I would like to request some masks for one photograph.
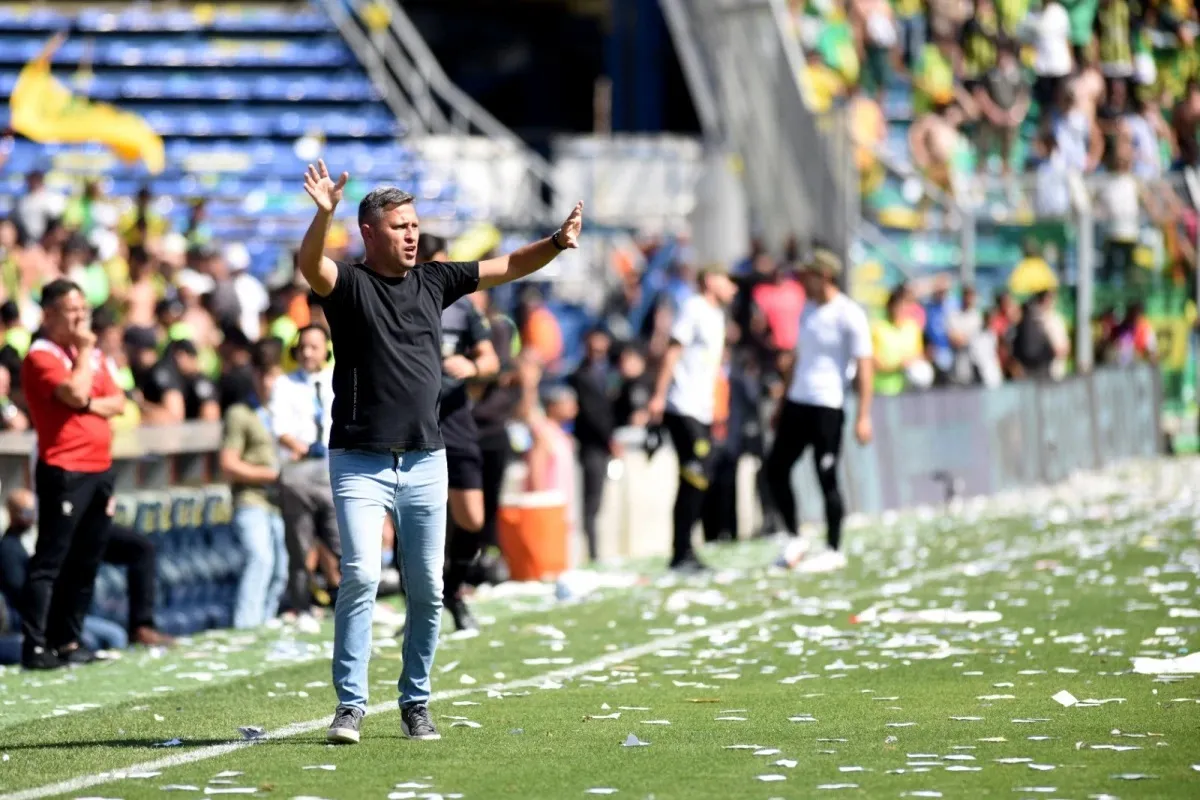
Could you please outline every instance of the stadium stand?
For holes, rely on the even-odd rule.
[[[352,216],[358,200],[373,184],[385,181],[414,192],[424,219],[474,219],[476,215],[451,181],[429,178],[421,161],[398,139],[405,133],[324,13],[314,7],[199,6],[189,9],[163,9],[149,4],[107,9],[62,10],[27,6],[0,6],[0,97],[8,98],[22,66],[37,55],[54,32],[69,31],[71,36],[53,57],[54,74],[74,90],[97,100],[119,101],[121,108],[140,114],[165,138],[167,168],[153,177],[139,164],[124,164],[100,147],[58,146],[17,141],[0,181],[0,214],[6,214],[26,172],[42,169],[64,189],[90,176],[104,175],[108,196],[131,197],[145,184],[158,197],[156,211],[181,228],[189,210],[183,198],[206,196],[214,239],[247,244],[255,275],[266,276],[285,258],[308,224],[309,202],[294,186],[305,165],[319,153],[353,177],[340,213]],[[0,128],[8,122],[7,104],[0,112]]]

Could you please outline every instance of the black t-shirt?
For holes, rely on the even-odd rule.
[[[147,402],[161,406],[167,393],[171,391],[179,391],[183,394],[185,409],[185,418],[191,420],[198,419],[204,402],[218,400],[217,388],[210,379],[202,375],[183,376],[169,358],[164,358],[147,370],[134,373],[135,384]]]
[[[461,297],[476,290],[479,279],[478,262],[431,262],[418,265],[401,278],[384,277],[363,264],[338,263],[334,291],[319,300],[330,326],[335,353],[333,417],[330,435],[330,448],[381,450],[435,450],[444,447],[438,424],[439,396],[442,384],[441,312]]]
[[[441,359],[456,355],[470,356],[480,343],[490,339],[489,324],[487,320],[467,297],[461,297],[443,311],[441,317],[442,332],[441,341]],[[440,414],[442,418],[467,405],[469,400],[465,381],[454,378],[443,372]]]

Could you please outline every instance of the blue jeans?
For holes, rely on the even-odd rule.
[[[124,626],[106,619],[91,615],[84,617],[81,641],[82,645],[91,650],[120,650],[128,647],[128,635]]]
[[[370,655],[373,614],[382,563],[382,532],[385,514],[391,513],[401,561],[398,565],[406,592],[407,615],[402,646],[403,663],[398,685],[400,706],[427,702],[430,696],[430,677],[439,632],[442,603],[448,484],[445,450],[417,451],[389,454],[339,449],[330,452],[331,480],[342,548],[342,579],[336,603],[332,677],[340,706],[365,710],[368,699],[368,663]]]
[[[288,559],[282,518],[278,511],[264,506],[244,505],[236,508],[233,521],[234,532],[246,553],[246,562],[239,584],[233,620],[234,627],[240,629],[258,627],[277,614],[288,580]]]

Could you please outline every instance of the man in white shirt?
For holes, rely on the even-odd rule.
[[[799,562],[801,570],[816,572],[831,571],[845,566],[845,557],[839,550],[844,504],[838,484],[838,472],[843,433],[848,376],[853,372],[859,395],[854,433],[860,443],[866,445],[872,437],[873,352],[869,325],[865,311],[837,287],[842,268],[838,255],[819,246],[801,274],[807,300],[800,317],[792,381],[778,422],[774,444],[765,464],[771,492],[791,536],[799,536],[798,515],[792,484],[792,468],[808,448],[812,446],[817,477],[823,493],[827,528],[828,550]]]
[[[340,579],[336,562],[341,553],[327,459],[333,396],[330,340],[327,331],[320,326],[310,325],[300,330],[291,352],[299,368],[276,382],[269,403],[273,432],[280,446],[281,479],[281,506],[289,555],[289,597],[293,608],[299,612],[309,611],[312,599],[312,579],[322,555],[317,546],[318,540],[332,557],[326,559],[325,569],[332,593]]]
[[[716,388],[725,342],[725,309],[734,299],[737,287],[723,271],[709,267],[698,275],[699,292],[683,301],[670,331],[670,341],[659,371],[654,394],[647,407],[652,424],[662,423],[670,435],[680,466],[680,481],[674,508],[674,536],[671,569],[696,572],[704,568],[692,549],[692,531],[701,515],[704,495],[708,487],[712,457],[711,428],[713,420]]]

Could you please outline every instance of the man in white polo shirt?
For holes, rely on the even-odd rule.
[[[824,497],[828,549],[799,561],[802,570],[816,572],[832,571],[845,566],[845,558],[839,549],[844,505],[838,483],[838,471],[843,433],[848,376],[854,374],[859,394],[855,427],[856,439],[865,446],[872,437],[871,414],[873,375],[873,354],[868,320],[864,310],[837,287],[842,268],[837,254],[818,246],[801,275],[807,300],[799,321],[793,376],[779,419],[774,444],[766,464],[771,491],[791,536],[798,536],[798,516],[791,478],[794,463],[812,446],[817,476]]]
[[[710,267],[698,275],[698,291],[681,304],[670,332],[670,342],[659,371],[654,394],[648,405],[651,423],[662,423],[670,435],[680,466],[680,480],[673,513],[674,533],[671,569],[686,572],[698,571],[704,568],[692,549],[692,531],[701,515],[704,495],[708,488],[712,457],[711,430],[714,411],[716,387],[724,349],[726,316],[725,309],[736,294],[736,286],[723,271]]]

